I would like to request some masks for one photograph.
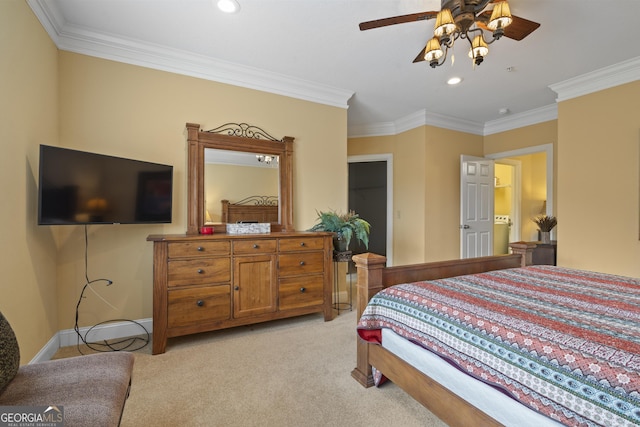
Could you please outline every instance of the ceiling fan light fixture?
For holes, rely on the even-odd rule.
[[[434,29],[433,33],[440,46],[436,47],[435,41],[430,40],[427,46],[421,50],[412,62],[417,63],[425,60],[429,61],[432,68],[443,65],[446,61],[447,56],[451,56],[452,66],[454,55],[453,50],[455,41],[459,39],[466,39],[471,45],[475,35],[484,31],[491,33],[492,39],[487,43],[481,38],[477,39],[469,54],[475,65],[481,63],[488,52],[488,45],[503,37],[519,41],[526,37],[538,28],[540,24],[511,14],[510,7],[507,0],[441,0],[441,9],[437,11],[429,11],[385,18],[360,23],[359,27],[361,31],[393,25],[435,19]],[[511,27],[506,31],[507,26]]]
[[[438,65],[438,60],[442,57],[444,53],[442,49],[439,41],[437,37],[432,37],[428,42],[426,46],[425,51],[424,59],[430,63],[431,67],[434,67]]]
[[[490,19],[487,26],[490,30],[495,31],[499,29],[503,29],[512,23],[512,16],[510,12],[510,8],[507,1],[501,1],[494,6]]]
[[[448,9],[442,9],[437,15],[435,24],[434,35],[437,37],[447,36],[453,33],[457,28],[457,26],[454,21],[451,11]]]
[[[479,65],[483,61],[485,56],[487,55],[489,51],[487,43],[484,40],[483,36],[480,34],[475,36],[473,40],[471,48],[469,52],[469,57],[475,60],[474,61],[475,65]]]

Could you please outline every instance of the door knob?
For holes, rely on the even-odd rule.
[[[464,224],[466,225],[461,225],[460,228],[463,229],[469,229],[470,227],[471,226]]]

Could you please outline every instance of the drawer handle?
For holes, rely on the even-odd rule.
[[[300,290],[301,293],[303,293],[307,290],[306,289],[305,287],[301,287]]]
[[[257,244],[253,244],[253,248],[255,249],[259,248],[259,245]]]
[[[197,272],[199,274],[203,274],[204,272],[204,270],[202,269],[198,269]]]
[[[300,264],[302,266],[306,265],[305,264],[305,261],[300,261],[299,265]]]
[[[239,290],[239,286],[235,286],[234,289],[234,290],[238,291]]]
[[[305,242],[301,242],[300,245],[302,247],[306,246],[305,245]]]
[[[204,306],[204,301],[202,300],[198,300],[196,303],[197,306],[200,307]]]
[[[199,246],[197,247],[197,251],[198,251],[202,252],[204,249],[203,247]]]

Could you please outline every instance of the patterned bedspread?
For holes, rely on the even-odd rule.
[[[532,266],[439,280],[398,285],[385,289],[372,298],[358,323],[358,332],[361,338],[380,344],[382,328],[389,328],[398,334],[444,357],[472,376],[500,388],[524,404],[569,426],[619,426],[640,425],[640,279],[636,279],[548,266]]]

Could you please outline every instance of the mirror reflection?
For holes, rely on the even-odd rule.
[[[245,206],[268,205],[277,207],[279,192],[279,160],[278,156],[244,152],[205,148],[204,180],[205,212],[206,223],[216,223],[246,221],[271,222],[278,222],[278,218],[273,219],[273,215],[256,217],[254,213],[250,213],[251,209],[244,210],[236,209],[230,219],[226,218],[223,209],[223,201],[228,201],[230,205],[240,204]]]

